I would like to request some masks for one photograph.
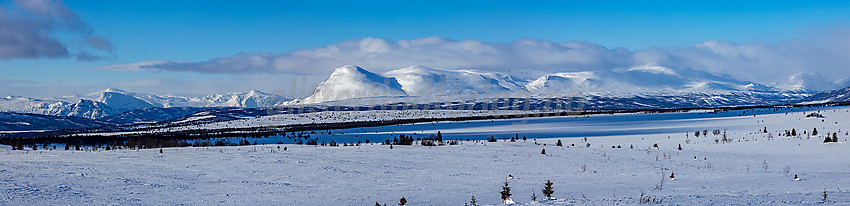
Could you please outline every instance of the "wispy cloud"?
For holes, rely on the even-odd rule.
[[[582,41],[557,42],[535,39],[523,39],[508,43],[497,43],[474,40],[455,40],[439,37],[395,41],[370,37],[344,41],[320,48],[296,50],[283,54],[263,53],[241,53],[231,56],[196,62],[154,61],[99,67],[94,69],[130,71],[168,71],[234,74],[259,73],[328,74],[337,66],[354,64],[379,72],[411,65],[422,65],[446,69],[458,69],[471,68],[498,71],[514,69],[528,69],[544,71],[572,71],[603,70],[646,65],[657,65],[675,68],[689,68],[716,73],[726,73],[743,79],[761,82],[778,80],[798,72],[829,74],[836,79],[850,74],[850,36],[850,29],[844,25],[836,25],[794,40],[775,44],[757,43],[738,43],[722,41],[708,41],[691,46],[670,48],[652,48],[634,51],[622,48],[610,48],[600,45]]]
[[[114,48],[110,41],[106,38],[94,35],[91,27],[86,24],[77,14],[72,11],[60,0],[16,0],[12,3],[2,3],[0,10],[0,59],[29,58],[58,58],[75,57],[79,60],[86,61],[109,58]],[[69,49],[68,44],[56,36],[56,32],[66,32],[84,42],[83,48],[73,48]],[[109,53],[102,56],[92,51],[97,51]]]

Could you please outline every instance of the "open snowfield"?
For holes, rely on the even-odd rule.
[[[394,206],[400,197],[406,197],[409,205],[462,205],[474,195],[479,204],[492,205],[501,203],[499,192],[508,175],[514,202],[530,205],[635,205],[642,191],[667,205],[850,205],[850,144],[846,144],[850,118],[850,107],[796,109],[791,111],[748,111],[739,117],[741,112],[597,115],[586,117],[557,117],[465,122],[447,122],[340,130],[335,138],[389,137],[393,134],[431,134],[441,130],[445,139],[477,139],[491,135],[501,138],[498,142],[464,141],[459,145],[433,147],[372,145],[341,147],[329,147],[285,144],[230,147],[174,148],[143,150],[118,150],[91,152],[58,150],[14,151],[0,145],[0,205],[173,205],[248,204],[271,205],[372,205],[376,202]],[[552,180],[555,191],[552,201],[531,201],[532,190],[542,200],[541,188],[546,180]],[[732,142],[717,141],[723,136],[711,134],[714,129],[725,130]],[[835,132],[840,142],[823,144],[823,136]],[[513,142],[500,140],[513,135],[528,136],[529,140]],[[779,136],[792,128],[796,129],[797,137]],[[819,111],[825,118],[806,118],[806,114]],[[708,130],[708,136],[694,137],[694,130]],[[564,143],[564,147],[554,146],[558,138]],[[819,135],[811,136],[812,128],[817,128]],[[768,128],[770,135],[759,131]],[[675,172],[675,181],[668,177]],[[828,195],[823,202],[824,189]]]

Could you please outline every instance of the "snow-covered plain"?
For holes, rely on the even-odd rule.
[[[294,205],[372,205],[377,202],[393,205],[403,196],[409,201],[407,205],[463,205],[473,194],[481,205],[501,204],[499,192],[508,175],[514,201],[526,205],[636,205],[641,192],[663,200],[661,204],[680,205],[850,205],[850,145],[846,144],[850,119],[850,107],[780,109],[768,109],[712,113],[700,112],[657,114],[626,114],[434,123],[340,130],[334,132],[343,135],[388,135],[417,132],[419,136],[440,130],[445,139],[463,139],[471,135],[492,135],[501,139],[497,142],[463,141],[461,145],[430,147],[373,145],[330,147],[285,144],[230,147],[174,148],[143,150],[117,150],[92,152],[59,150],[13,151],[7,146],[0,147],[0,179],[0,205],[72,205],[115,204],[122,205],[227,204]],[[553,182],[555,200],[531,201],[532,190],[542,200],[541,190],[546,179]],[[711,134],[714,129],[725,130],[731,142],[717,142],[723,136]],[[837,133],[840,142],[824,144],[822,136]],[[500,140],[513,135],[528,136],[529,140],[513,142]],[[792,128],[798,133],[797,137],[779,136]],[[694,137],[694,131],[708,129],[708,136]],[[819,112],[825,118],[805,118],[810,112]],[[820,134],[811,137],[812,128],[817,128]],[[564,147],[554,146],[560,138]],[[760,132],[765,126],[771,134]],[[675,172],[675,180],[669,179],[671,172]],[[829,196],[822,202],[824,190]]]

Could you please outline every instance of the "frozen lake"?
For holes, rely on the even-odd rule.
[[[412,135],[416,138],[424,138],[441,131],[444,140],[460,139],[483,140],[492,136],[498,139],[507,139],[517,136],[530,139],[553,138],[577,138],[603,136],[612,136],[675,133],[679,132],[683,134],[707,128],[737,130],[752,124],[743,124],[738,121],[726,121],[759,114],[778,114],[790,112],[815,111],[836,108],[832,107],[797,107],[799,108],[758,109],[738,110],[715,112],[706,110],[676,113],[633,113],[525,118],[450,122],[441,122],[421,123],[400,125],[317,131],[310,134],[311,138],[318,139],[318,143],[334,141],[338,143],[373,142],[379,142],[397,137],[399,134]],[[267,138],[248,138],[252,142],[256,140],[259,144],[288,143],[294,143],[293,139],[280,136],[274,136]]]

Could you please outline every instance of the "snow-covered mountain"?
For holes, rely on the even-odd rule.
[[[95,101],[101,102],[108,105],[114,109],[123,111],[144,108],[154,107],[154,105],[138,98],[128,95],[128,93],[124,91],[113,89],[108,89],[91,95],[89,96],[98,96]]]
[[[311,95],[303,99],[302,103],[317,103],[329,101],[369,97],[396,96],[407,96],[407,94],[403,89],[401,84],[394,77],[385,77],[365,70],[365,69],[355,66],[343,66],[335,69],[328,79],[321,83],[317,87]]]
[[[820,91],[832,89],[844,84],[850,84],[850,80],[828,82],[818,74],[796,74],[781,82],[768,85],[740,80],[725,74],[716,74],[685,68],[677,69],[659,66],[646,66],[605,70],[562,72],[548,74],[536,71],[527,71],[519,75],[471,70],[447,70],[416,66],[407,67],[378,74],[356,66],[345,66],[336,69],[325,81],[318,85],[310,96],[298,99],[253,90],[245,93],[215,94],[199,97],[148,94],[109,89],[82,96],[41,99],[12,96],[0,98],[0,112],[30,113],[48,115],[82,117],[96,119],[117,115],[134,110],[138,111],[119,117],[111,118],[127,122],[148,122],[177,117],[168,110],[148,109],[185,107],[200,108],[215,107],[260,108],[286,105],[291,106],[320,103],[328,105],[384,105],[389,103],[425,104],[436,102],[478,101],[484,103],[500,98],[533,99],[576,97],[593,100],[587,104],[602,108],[638,108],[642,105],[648,108],[721,106],[793,103]],[[201,109],[185,109],[170,111],[182,114],[187,114]]]
[[[801,86],[786,85],[770,86],[753,82],[739,80],[726,74],[718,75],[687,68],[679,69],[657,66],[646,66],[597,71],[562,72],[533,77],[526,75],[522,78],[502,73],[470,70],[447,70],[435,69],[422,66],[413,66],[390,71],[380,75],[355,66],[340,67],[325,81],[320,84],[312,95],[296,102],[303,104],[308,104],[334,101],[334,104],[349,104],[358,102],[350,99],[368,98],[375,103],[385,103],[398,101],[407,102],[416,100],[420,103],[432,101],[448,101],[513,97],[520,98],[540,98],[590,95],[608,97],[661,96],[703,94],[712,95],[722,95],[726,98],[736,94],[758,95],[753,93],[766,92],[773,96],[778,92],[793,92],[796,97],[815,91],[821,91],[831,87],[809,83],[800,83],[809,81],[797,81]],[[796,80],[803,78],[791,76]]]
[[[434,69],[422,66],[413,66],[387,72],[384,76],[395,78],[402,87],[405,93],[412,96],[435,95],[487,95],[493,97],[502,97],[515,91],[521,91],[523,86],[516,81],[511,76],[499,73],[474,71],[475,70],[463,70],[451,71]]]
[[[789,76],[786,80],[776,83],[776,87],[786,90],[795,91],[803,91],[816,92],[827,91],[842,88],[841,83],[831,82],[827,80],[820,75],[811,73],[799,73]]]
[[[40,114],[44,115],[81,117],[95,119],[121,114],[128,111],[140,109],[153,108],[194,107],[243,107],[247,108],[264,107],[269,107],[282,104],[294,98],[254,91],[243,93],[214,94],[202,97],[164,96],[129,92],[117,89],[108,89],[83,96],[41,99],[13,96],[0,98],[0,112],[10,112]],[[134,113],[134,118],[143,119],[151,119],[137,116],[150,109]],[[155,115],[162,116],[155,111]]]
[[[526,84],[526,89],[536,95],[557,97],[565,94],[578,93],[606,96],[660,95],[664,95],[688,93],[728,94],[733,92],[746,91],[781,91],[779,89],[752,82],[738,80],[726,75],[716,75],[691,69],[681,69],[675,70],[670,68],[657,66],[645,66],[625,69],[618,69],[607,71],[590,71],[557,73],[543,76]]]
[[[93,119],[111,115],[118,114],[118,111],[102,102],[85,99],[79,99],[76,103],[72,103],[59,100],[48,100],[14,96],[9,96],[4,98],[0,98],[0,107],[2,112],[10,112],[27,113],[47,115],[58,116],[69,116],[91,118]]]
[[[167,108],[172,107],[245,107],[249,108],[260,107],[269,107],[281,104],[287,101],[290,101],[294,98],[274,94],[270,94],[255,90],[244,93],[213,94],[201,97],[190,97],[170,95],[157,95],[129,92],[117,89],[107,89],[89,95],[89,97],[101,102],[105,102],[110,99],[101,98],[104,96],[115,98],[114,102],[118,105],[126,105],[125,108],[138,108],[159,107]]]
[[[850,102],[850,87],[847,88],[836,90],[819,93],[805,99],[801,101],[801,104],[813,104],[837,102]]]

